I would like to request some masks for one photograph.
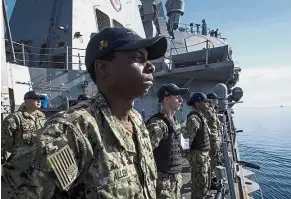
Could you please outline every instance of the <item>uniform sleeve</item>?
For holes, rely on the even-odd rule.
[[[159,119],[157,119],[153,118],[148,125],[147,123],[147,128],[149,132],[150,137],[152,146],[154,150],[158,146],[161,140],[162,139],[168,136],[168,130],[167,126],[164,122]]]
[[[193,140],[196,135],[198,130],[200,127],[199,119],[198,116],[194,115],[191,115],[187,120],[186,124],[186,128],[184,132],[183,130],[184,135],[183,133],[184,138],[189,138],[187,139]]]
[[[2,155],[6,156],[6,152],[12,152],[12,151],[14,144],[13,136],[18,130],[19,129],[18,124],[19,123],[17,117],[13,114],[6,117],[3,122],[1,132],[1,151]]]
[[[203,111],[203,115],[207,118],[211,117],[212,113],[211,115],[211,112],[209,108],[207,110]]]
[[[37,146],[32,149],[20,153],[18,157],[13,158],[13,161],[9,163],[17,166],[18,165],[22,166],[12,170],[5,170],[6,182],[13,182],[15,187],[10,193],[11,196],[21,196],[28,199],[51,199],[57,195],[54,194],[68,191],[71,189],[74,182],[79,176],[84,164],[84,147],[81,146],[87,142],[82,139],[81,128],[78,124],[67,124],[56,121],[50,121],[41,129],[37,139]]]
[[[186,133],[186,121],[185,121],[180,124],[181,128],[181,133],[183,136],[183,138]]]
[[[203,112],[204,115],[207,121],[207,123],[208,129],[210,133],[214,133],[212,131],[216,129],[216,125],[215,118],[216,117],[214,112],[212,111],[214,110],[208,109],[207,111]]]
[[[221,123],[219,119],[218,115],[216,115],[216,124],[219,128],[221,125]]]
[[[204,112],[203,113],[208,122],[212,122],[213,118],[213,114],[211,110],[209,109],[208,109]]]
[[[221,123],[218,117],[218,115],[215,115],[215,122],[217,133],[217,134],[219,137],[220,139],[221,135]]]
[[[46,116],[43,112],[39,111],[38,112],[39,121],[40,119],[43,124],[47,121],[47,120]]]

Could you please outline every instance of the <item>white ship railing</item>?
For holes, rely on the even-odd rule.
[[[185,60],[183,62],[173,61],[172,56],[184,53],[195,52],[195,51],[190,51],[188,50],[189,48],[203,44],[205,44],[205,47],[201,46],[203,47],[199,50],[196,51],[204,50],[205,50],[205,54],[204,54],[199,57],[197,57],[197,60],[202,60],[197,64],[203,64],[207,65],[213,63],[221,62],[226,61],[230,61],[232,60],[230,52],[226,52],[224,56],[219,60],[214,60],[216,61],[210,60],[209,59],[209,55],[210,55],[209,51],[211,48],[215,48],[215,47],[212,41],[205,38],[206,40],[195,44],[189,45],[186,44],[186,40],[184,38],[185,45],[181,47],[176,47],[172,40],[169,48],[166,53],[164,57],[164,62],[168,64],[168,70],[175,68],[175,65],[183,64]],[[181,50],[180,52],[178,51]]]
[[[207,53],[205,54],[205,64],[208,64],[208,54],[209,44],[209,40],[204,41],[199,43],[187,46],[186,43],[185,39],[184,38],[185,46],[180,47],[176,47],[172,40],[171,41],[171,45],[170,47],[165,54],[164,59],[164,60],[166,64],[168,59],[168,70],[170,70],[175,67],[172,66],[178,64],[183,63],[181,62],[173,61],[172,56],[174,55],[181,54],[177,51],[180,49],[185,49],[186,52],[188,52],[188,47],[191,47],[199,45],[205,43],[206,51]],[[204,57],[204,56],[199,57],[203,59]]]
[[[74,69],[85,70],[85,49],[78,48],[74,48],[67,46],[51,48],[44,48],[30,45],[26,44],[30,41],[16,42],[14,41],[10,42],[6,39],[4,40],[8,43],[12,43],[13,50],[8,44],[6,47],[7,56],[6,58],[8,62],[14,62],[20,65],[31,66],[42,68],[55,68],[67,70]],[[183,64],[173,60],[171,56],[179,54],[183,52],[185,53],[189,52],[188,48],[200,45],[205,43],[205,47],[200,50],[205,50],[205,54],[200,57],[197,57],[197,59],[202,60],[200,64],[206,64],[212,63],[209,59],[209,49],[214,48],[214,44],[209,40],[206,39],[205,41],[190,45],[186,45],[186,40],[184,46],[180,47],[176,47],[172,40],[170,45],[163,59],[163,60],[168,66],[168,70],[171,70],[176,65]],[[222,60],[217,60],[218,61],[223,61],[232,60],[227,52]],[[61,61],[55,61],[55,59],[61,59]],[[78,67],[73,67],[74,65],[78,65]],[[52,67],[51,64],[57,65]],[[50,66],[44,65],[46,64],[50,64]],[[13,53],[16,57],[14,59]],[[8,56],[10,52],[11,56]]]
[[[69,70],[69,66],[72,65],[79,65],[79,67],[84,66],[85,66],[84,58],[85,58],[85,49],[78,48],[74,48],[67,46],[51,48],[44,48],[33,46],[13,41],[12,40],[15,57],[15,59],[11,58],[9,58],[9,53],[13,54],[12,49],[8,46],[6,44],[6,54],[8,51],[7,61],[10,62],[14,62],[21,65],[27,65],[35,63],[52,64],[56,64],[63,65],[63,67],[54,67],[56,68]],[[52,61],[53,57],[58,55],[64,58],[64,61]],[[52,53],[39,53],[35,52],[38,50],[42,50],[45,52],[48,50]],[[75,62],[71,61],[70,60],[75,57],[79,58],[79,62]],[[5,41],[9,41],[6,38]]]

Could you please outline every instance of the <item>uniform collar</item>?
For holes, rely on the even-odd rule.
[[[42,117],[42,113],[38,110],[36,111],[35,118],[31,115],[33,114],[31,114],[25,110],[25,108],[22,110],[21,111],[24,117],[28,118],[35,119]]]
[[[121,146],[128,151],[133,152],[135,152],[134,145],[133,147],[131,143],[127,143],[124,138],[125,135],[126,137],[126,132],[123,130],[125,130],[122,125],[116,118],[117,117],[113,116],[109,107],[107,101],[103,95],[99,92],[98,92],[96,96],[93,99],[98,107],[99,107],[106,121],[111,129],[112,132]],[[134,132],[136,135],[137,141],[139,146],[141,145],[141,141],[140,139],[141,135],[143,136],[147,135],[145,131],[147,129],[146,128],[141,118],[138,114],[134,109],[131,109],[129,116],[133,124]]]

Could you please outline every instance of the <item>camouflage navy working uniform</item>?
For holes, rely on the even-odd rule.
[[[211,159],[210,163],[212,172],[216,171],[215,170],[215,166],[217,166],[219,162],[220,150],[221,139],[220,124],[221,126],[216,110],[212,107],[210,105],[209,109],[204,112],[204,115],[207,120],[207,123],[210,130],[209,137],[210,141],[210,145],[211,149],[210,150],[210,154],[209,154]],[[211,93],[207,95],[208,100],[209,99],[214,99],[212,100],[218,99],[217,95],[213,93]]]
[[[161,172],[160,172],[158,168],[157,194],[157,198],[162,199],[166,198],[169,199],[180,199],[180,191],[182,184],[182,177],[180,171],[176,173],[172,174]],[[161,141],[169,139],[169,133],[168,126],[163,119],[154,115],[154,117],[147,123],[147,127],[149,131],[152,145],[154,150],[158,148]],[[169,122],[171,122],[171,126],[175,128],[176,135],[172,135],[179,138],[180,136],[181,131],[180,127],[180,124],[176,121],[168,119]],[[164,159],[157,160],[156,158],[156,162],[159,161],[168,161]],[[171,149],[164,149],[170,153]],[[180,159],[180,164],[182,164],[181,160]],[[180,153],[180,157],[181,159],[181,155]],[[167,153],[165,156],[168,155]]]
[[[154,154],[157,166],[158,171],[157,190],[157,198],[162,199],[180,199],[180,192],[182,184],[182,177],[181,173],[182,169],[181,142],[181,127],[178,121],[173,118],[170,118],[165,114],[159,112],[155,114],[149,119],[147,123],[147,127],[149,131],[152,144],[154,150]],[[166,96],[179,96],[184,95],[188,92],[188,88],[180,88],[173,84],[165,84],[158,90],[157,95],[159,99],[159,102],[162,102]],[[182,103],[182,98],[178,100]]]
[[[25,146],[31,146],[33,143],[33,138],[36,134],[37,130],[44,126],[46,119],[45,115],[40,111],[37,110],[35,115],[33,116],[29,113],[24,108],[20,110],[10,114],[4,120],[2,124],[1,135],[1,149],[2,159],[6,161],[7,152],[11,153],[17,148]],[[32,91],[27,93],[33,93]],[[42,98],[41,96],[38,97]]]
[[[100,92],[94,97],[79,103],[66,111],[56,114],[49,119],[38,135],[36,144],[32,149],[18,153],[2,167],[4,183],[11,186],[10,197],[32,199],[65,199],[69,198],[80,199],[156,199],[156,186],[157,172],[148,131],[139,113],[135,109],[130,109],[128,117],[129,121],[126,125],[112,114],[107,101]],[[93,67],[97,68],[96,60],[115,51],[126,51],[147,48],[148,60],[160,58],[166,52],[167,44],[165,37],[159,37],[143,39],[126,28],[106,28],[91,38],[86,50],[86,66],[88,70]],[[133,62],[129,67],[124,64],[128,70],[136,70],[133,74],[142,75],[146,72],[149,78],[154,69],[148,65],[145,72],[137,71],[137,67],[133,67]],[[100,88],[108,91],[107,86],[101,84]],[[125,61],[136,59],[130,59],[123,55]],[[136,61],[137,65],[143,66],[140,62]],[[128,56],[132,54],[124,52]]]
[[[201,199],[205,197],[209,188],[210,168],[210,159],[209,155],[210,147],[209,134],[209,130],[206,119],[201,111],[196,110],[192,110],[187,117],[186,128],[183,132],[183,136],[188,139],[193,141],[190,147],[190,152],[187,158],[189,162],[191,169],[191,180],[192,184],[191,199]],[[207,101],[206,95],[200,97],[199,93],[195,97],[196,92],[187,103],[190,107],[195,102]]]
[[[147,198],[152,199],[156,198],[156,183],[157,173],[152,149],[148,132],[138,112],[132,109],[130,113],[130,118],[135,131],[130,138],[123,126],[111,113],[107,103],[102,95],[99,92],[95,98],[83,102],[62,113],[56,114],[49,119],[38,137],[38,145],[31,150],[21,153],[5,165],[7,169],[4,168],[3,173],[4,179],[15,187],[10,196],[21,198],[65,198],[108,199],[114,198],[125,199],[129,198],[142,199]],[[22,165],[15,170],[10,170],[8,165],[18,165]]]

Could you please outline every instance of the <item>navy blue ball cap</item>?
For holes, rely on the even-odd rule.
[[[167,50],[167,41],[165,37],[161,36],[149,38],[144,39],[131,30],[126,28],[106,28],[101,31],[93,36],[90,40],[87,46],[86,50],[85,63],[88,70],[91,67],[95,60],[107,55],[115,51],[119,51],[136,50],[142,48],[146,48],[148,52],[148,60],[154,60],[160,58],[164,55]]]
[[[24,100],[30,99],[35,100],[45,100],[45,97],[42,95],[34,91],[28,91],[24,96]]]
[[[208,99],[214,100],[218,99],[218,100],[223,98],[219,98],[216,93],[208,93],[207,96]]]
[[[190,100],[187,101],[187,105],[189,106],[193,106],[195,102],[209,102],[209,100],[205,94],[201,92],[196,92],[198,93],[194,93],[191,97]]]
[[[164,98],[164,97],[172,95],[184,95],[188,93],[189,91],[189,89],[187,88],[180,88],[176,85],[172,83],[168,84],[164,84],[159,90],[158,89],[157,96],[159,100],[159,102],[162,102]]]

